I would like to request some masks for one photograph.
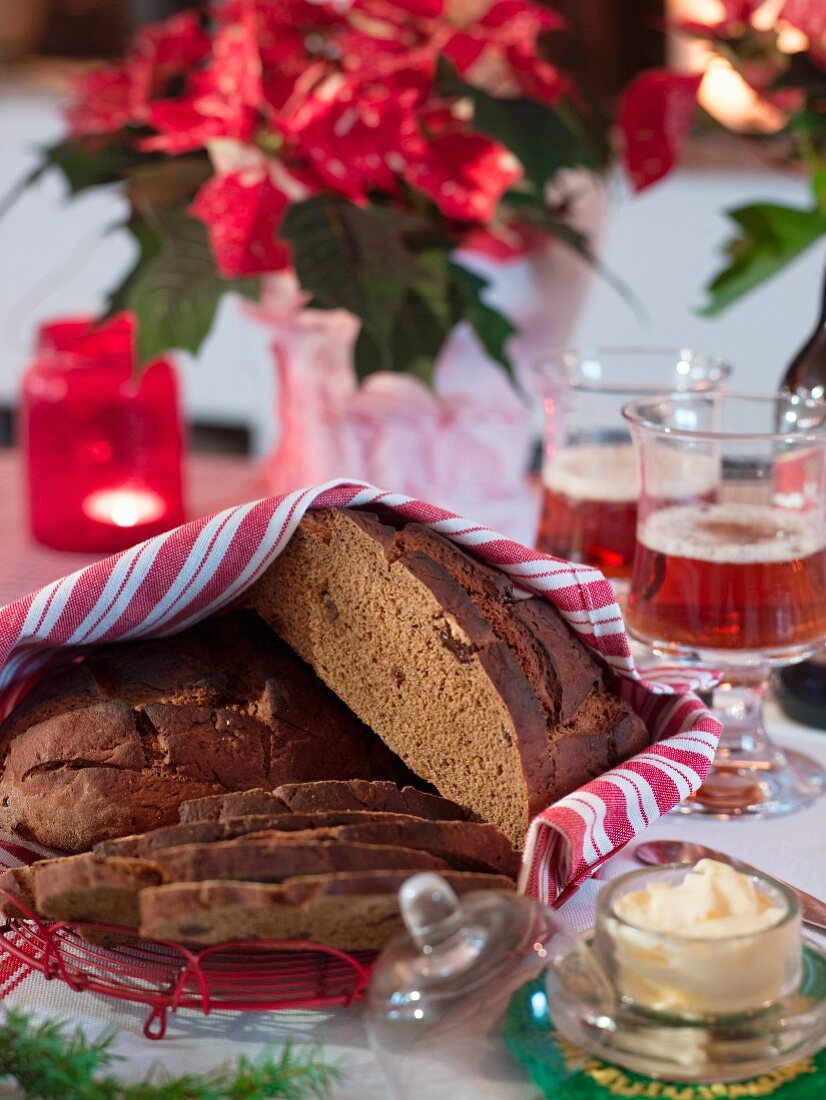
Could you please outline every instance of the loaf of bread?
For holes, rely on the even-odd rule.
[[[0,826],[64,851],[80,852],[105,838],[122,836],[177,821],[179,805],[186,800],[296,781],[357,778],[408,781],[416,778],[253,613],[237,613],[204,623],[171,639],[128,643],[101,649],[43,681],[0,728],[0,755],[4,759],[0,790]]]
[[[347,950],[378,950],[402,927],[396,894],[408,875],[402,872],[350,872],[292,879],[281,885],[235,882],[215,882],[172,884],[144,890],[140,895],[140,932],[147,937],[197,945],[217,944],[231,940],[311,940]],[[459,895],[474,890],[513,889],[513,883],[505,877],[448,871],[442,875]]]
[[[578,639],[550,603],[542,598],[517,598],[507,578],[423,526],[363,512],[330,510],[306,513],[288,545],[248,595],[250,604],[323,680],[420,777],[482,820],[492,822],[516,845],[521,847],[531,818],[554,801],[645,746],[649,738],[642,722],[613,691],[607,671],[593,652]]]

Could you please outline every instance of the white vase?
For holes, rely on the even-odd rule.
[[[478,252],[459,252],[456,259],[488,280],[485,299],[504,313],[519,330],[507,347],[523,392],[518,394],[499,366],[489,359],[468,324],[458,325],[445,344],[436,367],[433,390],[409,375],[379,371],[358,385],[351,361],[359,322],[347,312],[307,309],[292,275],[268,276],[259,315],[271,328],[279,389],[277,414],[281,433],[264,467],[268,488],[275,493],[341,476],[362,480],[454,510],[523,543],[533,543],[539,502],[526,472],[538,433],[533,366],[544,353],[568,343],[592,275],[589,266],[566,246],[551,240],[538,249],[503,261]],[[571,219],[594,239],[602,221],[603,191],[590,175],[570,173]]]

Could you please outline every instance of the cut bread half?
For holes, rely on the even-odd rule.
[[[530,819],[554,801],[649,743],[642,721],[614,694],[600,660],[578,639],[548,602],[540,598],[517,600],[507,578],[418,524],[390,524],[367,512],[329,510],[307,513],[285,549],[249,594],[251,605],[321,678],[419,776],[481,820],[494,823],[518,847],[522,847]]]

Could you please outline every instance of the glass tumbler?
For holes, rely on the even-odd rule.
[[[667,349],[606,347],[589,350],[563,350],[538,364],[544,408],[545,436],[542,476],[543,498],[537,548],[544,553],[595,566],[611,579],[620,596],[625,594],[633,560],[639,487],[631,436],[620,410],[633,398],[674,391],[707,392],[725,385],[731,368],[719,357],[684,348]]]

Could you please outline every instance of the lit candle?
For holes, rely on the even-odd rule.
[[[92,553],[113,552],[182,523],[181,462],[182,443],[174,365],[161,357],[135,376],[135,319],[126,313],[100,324],[86,318],[57,320],[41,328],[33,358],[24,377],[21,423],[27,463],[30,519],[33,533],[40,542],[57,549]]]
[[[122,487],[117,489],[99,490],[86,497],[82,505],[83,512],[89,518],[102,523],[110,523],[121,528],[130,528],[142,524],[154,522],[162,517],[166,510],[166,504],[158,494],[149,489]]]

